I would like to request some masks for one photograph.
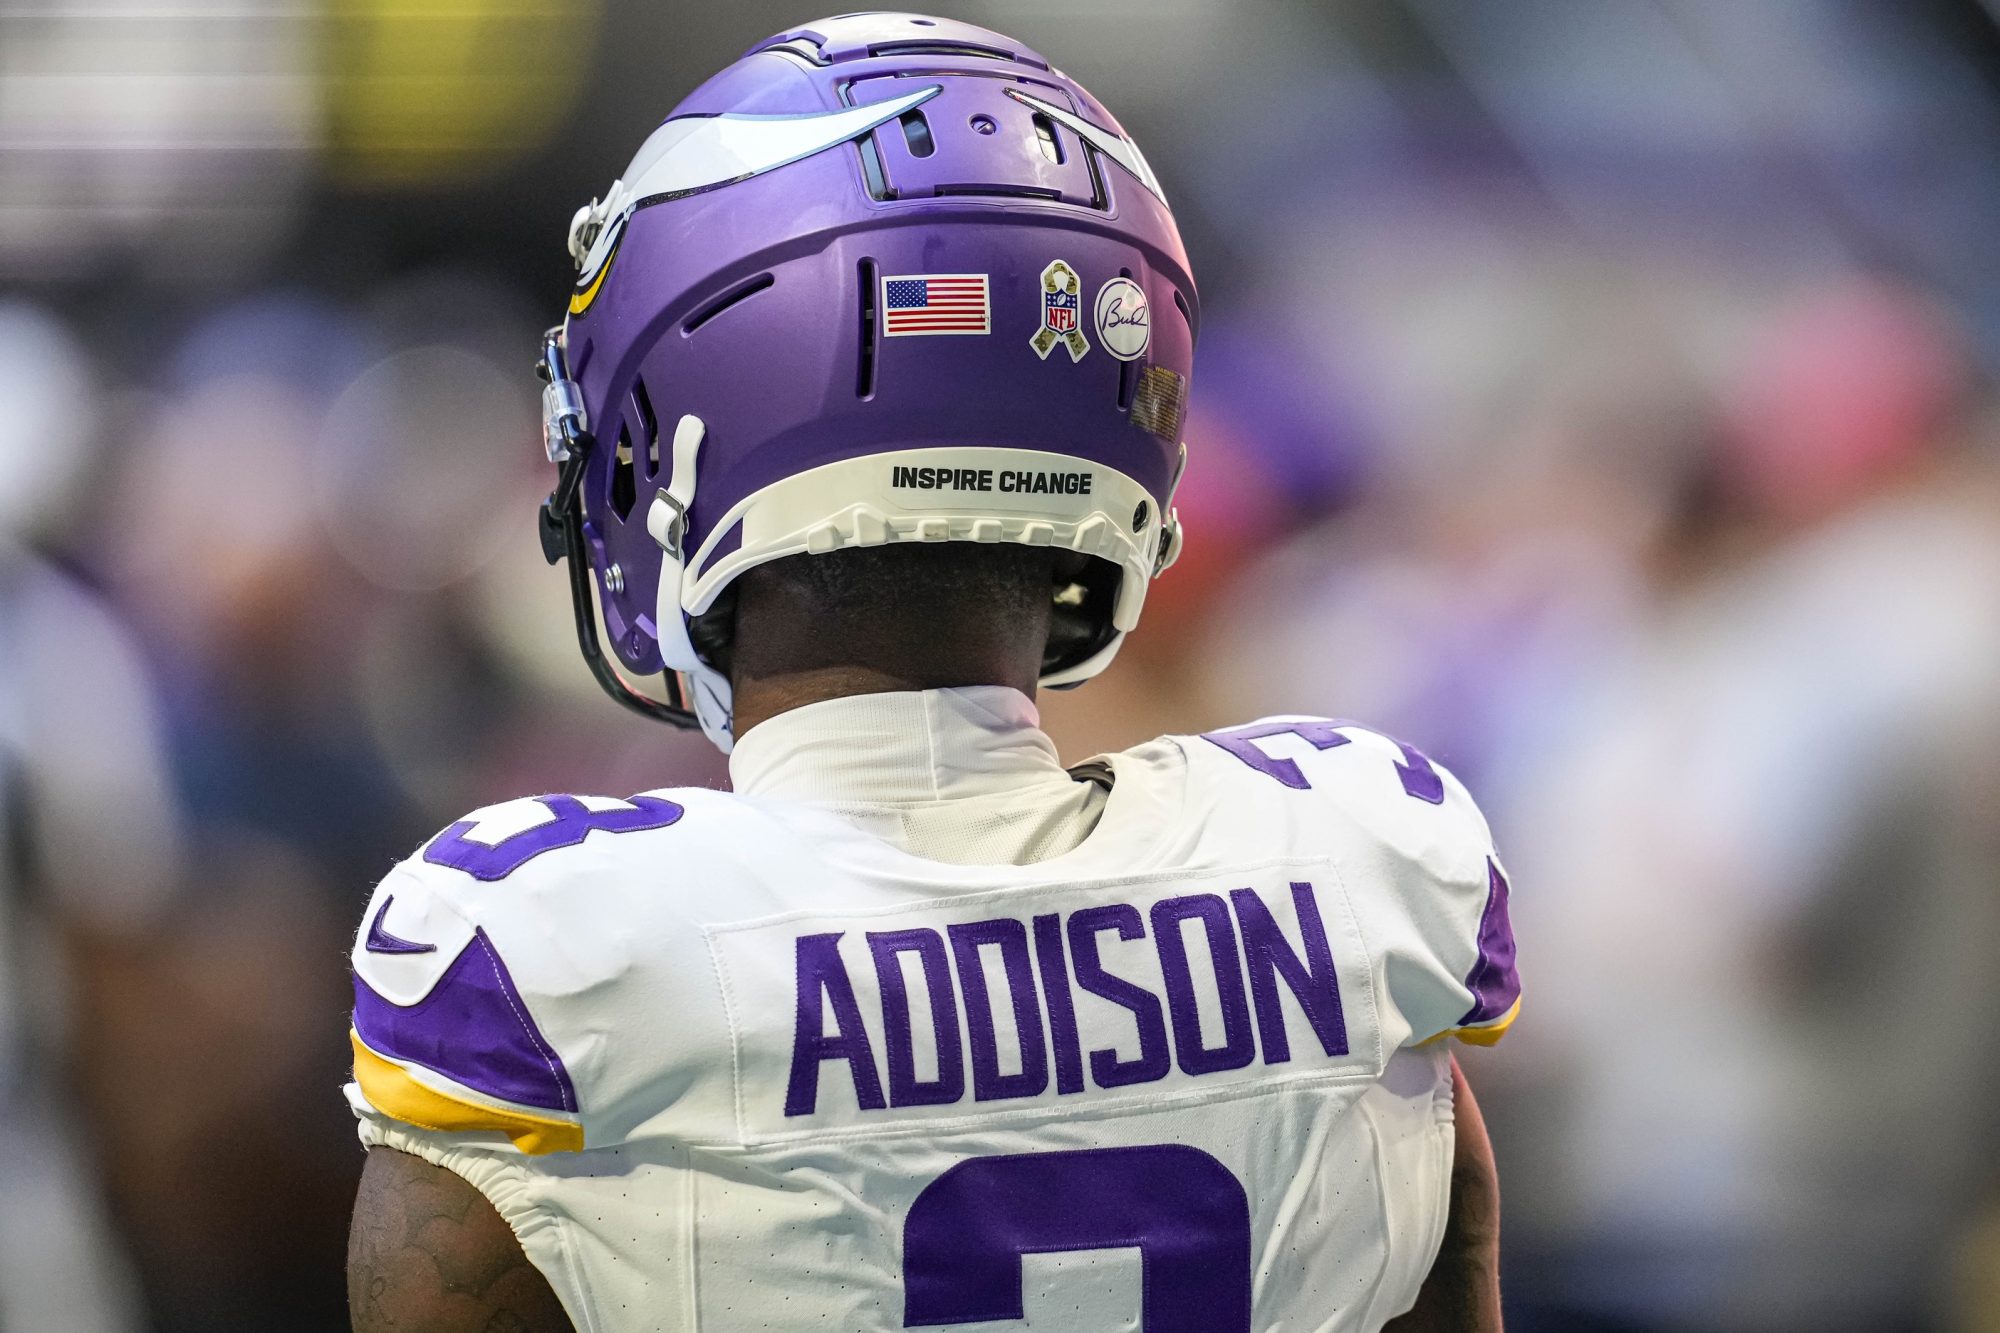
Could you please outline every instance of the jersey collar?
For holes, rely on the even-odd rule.
[[[1001,685],[858,695],[811,704],[765,720],[737,740],[729,765],[734,790],[745,795],[820,804],[859,805],[917,804],[1010,793],[1038,784],[1072,782],[1048,736],[1040,729],[1036,706],[1021,692]]]

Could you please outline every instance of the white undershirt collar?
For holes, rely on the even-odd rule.
[[[858,695],[814,703],[764,720],[738,739],[728,762],[735,791],[759,797],[831,805],[898,805],[932,803],[1019,793],[1048,784],[1074,785],[1049,737],[1040,729],[1036,706],[1022,693],[1004,685]]]

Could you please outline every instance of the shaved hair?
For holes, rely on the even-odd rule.
[[[902,543],[786,557],[744,571],[712,613],[695,622],[696,644],[709,659],[729,671],[741,707],[747,685],[775,682],[781,701],[832,688],[846,693],[1008,683],[1032,695],[1051,642],[1058,596],[1069,568],[1083,559],[1067,552],[1016,544],[951,541]]]
[[[915,625],[937,626],[958,608],[979,619],[1028,623],[1039,619],[1053,593],[1055,553],[1048,548],[1006,543],[946,542],[843,548],[826,554],[787,557],[747,571],[743,578],[775,580],[824,610],[829,620],[856,619],[886,622],[905,617]]]

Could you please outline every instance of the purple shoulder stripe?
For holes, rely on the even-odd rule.
[[[377,1053],[431,1069],[468,1088],[517,1105],[568,1112],[578,1110],[572,1081],[563,1063],[537,1027],[503,963],[482,928],[423,998],[409,1006],[396,1005],[372,989],[358,973],[355,977],[354,1027],[361,1040]]]
[[[1515,944],[1509,913],[1509,884],[1496,863],[1488,858],[1489,892],[1478,933],[1478,958],[1465,983],[1475,999],[1473,1006],[1458,1022],[1460,1027],[1475,1026],[1493,1021],[1505,1015],[1520,997]]]

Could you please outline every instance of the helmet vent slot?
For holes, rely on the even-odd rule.
[[[1043,113],[1037,112],[1032,115],[1032,121],[1036,134],[1038,145],[1044,157],[1054,164],[1061,165],[1067,160],[1063,148],[1056,133],[1054,124]]]
[[[772,286],[775,278],[769,273],[764,273],[732,288],[689,317],[682,327],[683,336],[692,335],[703,326],[733,306]]]
[[[1191,332],[1195,331],[1195,321],[1185,295],[1177,289],[1174,294],[1174,302],[1184,321],[1188,326]]]
[[[874,259],[864,259],[859,263],[860,309],[859,350],[856,395],[863,400],[871,399],[874,394],[876,346],[878,333],[877,294],[877,268]]]
[[[912,156],[918,158],[928,158],[936,152],[936,146],[929,125],[921,110],[911,110],[899,118],[906,144]]]
[[[827,65],[831,63],[817,43],[804,40],[793,40],[778,43],[762,48],[762,52],[766,52],[796,59],[810,66],[818,67]]]
[[[996,196],[1059,200],[1062,196],[1059,190],[1037,187],[1010,185],[939,185],[933,189],[933,195],[938,197],[953,196],[987,197]]]
[[[1120,412],[1129,412],[1133,399],[1139,361],[1135,358],[1131,360],[1120,360],[1120,366],[1117,405]],[[1122,268],[1118,271],[1123,279],[1132,280],[1134,275],[1129,268]]]
[[[868,47],[868,55],[877,58],[899,56],[937,56],[1003,60],[1011,62],[1017,60],[1014,54],[1003,49],[960,43],[922,40],[873,44]]]
[[[884,201],[896,198],[897,194],[888,184],[875,143],[875,135],[864,135],[856,141],[862,164],[864,178],[871,198],[877,201]]]
[[[644,474],[648,479],[658,477],[660,462],[658,425],[656,415],[643,379],[635,379],[632,395],[634,417],[642,437],[639,455],[643,458]]]
[[[636,504],[636,481],[634,473],[632,446],[629,429],[621,423],[612,467],[610,491],[611,507],[621,521],[628,518]]]

